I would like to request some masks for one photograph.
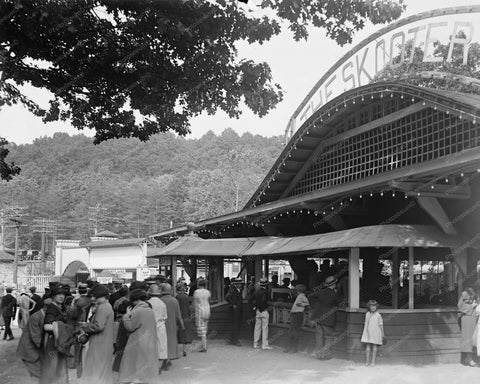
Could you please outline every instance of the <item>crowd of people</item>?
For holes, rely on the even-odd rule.
[[[112,289],[93,280],[79,285],[74,293],[68,285],[52,282],[43,297],[37,296],[35,287],[31,287],[29,295],[24,291],[16,295],[11,287],[7,287],[0,303],[0,307],[5,329],[4,340],[12,340],[11,322],[17,317],[22,333],[17,349],[17,355],[23,362],[34,382],[48,384],[61,380],[68,381],[69,372],[73,369],[82,384],[104,384],[113,382],[113,372],[118,372],[118,380],[122,383],[150,383],[158,381],[158,375],[172,366],[172,361],[187,354],[187,345],[192,343],[194,323],[201,341],[199,352],[207,352],[207,332],[210,315],[210,293],[206,288],[206,280],[198,279],[191,298],[186,293],[188,288],[183,278],[178,281],[174,290],[164,277],[160,275],[154,279],[142,282],[133,281],[128,288],[119,281],[114,282]]]
[[[81,383],[111,383],[114,372],[118,372],[120,383],[155,382],[162,371],[170,369],[173,360],[187,355],[188,345],[192,344],[195,327],[200,340],[198,352],[208,352],[207,338],[210,315],[211,294],[204,279],[195,280],[188,286],[183,278],[177,281],[174,290],[170,281],[159,275],[154,279],[141,282],[133,281],[129,287],[116,280],[111,288],[91,280],[79,285],[73,294],[69,286],[52,282],[42,298],[37,294],[35,287],[13,294],[13,289],[8,287],[0,302],[0,310],[4,328],[3,340],[14,340],[11,324],[16,317],[22,332],[17,351],[30,375],[41,384],[51,383],[67,375],[70,369],[75,369]],[[291,291],[290,326],[285,353],[298,352],[301,330],[306,318],[304,310],[309,309],[309,322],[315,329],[315,355],[320,360],[332,359],[337,308],[345,304],[341,274],[323,277],[320,285],[311,290],[307,285],[285,278],[282,284]],[[239,347],[244,305],[254,312],[253,348],[272,349],[269,343],[269,323],[272,292],[278,285],[278,277],[270,281],[266,278],[251,279],[246,287],[242,278],[231,278],[225,288],[225,300],[229,305],[231,320],[230,344]],[[480,299],[473,289],[465,289],[457,305],[461,314],[459,321],[462,333],[461,360],[463,365],[476,366],[475,349],[480,341],[479,323]],[[365,346],[366,365],[375,366],[378,346],[386,343],[382,316],[378,311],[379,303],[372,298],[367,304],[367,310],[361,341]]]

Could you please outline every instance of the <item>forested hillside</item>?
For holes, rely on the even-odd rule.
[[[22,168],[21,174],[9,182],[0,181],[0,208],[16,205],[28,207],[26,220],[30,222],[37,218],[46,218],[58,220],[58,227],[64,230],[57,235],[62,238],[82,239],[93,234],[95,222],[98,230],[108,229],[126,236],[143,236],[169,226],[182,224],[187,221],[219,215],[241,209],[272,165],[282,149],[281,137],[268,138],[246,134],[240,137],[232,129],[227,129],[219,136],[209,132],[199,139],[187,139],[168,133],[154,135],[147,143],[134,139],[113,139],[94,146],[91,138],[81,135],[71,136],[59,132],[51,138],[41,138],[28,145],[10,145],[9,161],[13,161]],[[22,228],[22,242],[24,247],[38,248],[39,235],[32,233],[32,226]],[[12,242],[11,231],[6,241]]]

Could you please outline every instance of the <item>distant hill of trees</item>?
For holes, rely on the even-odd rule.
[[[283,148],[281,136],[268,138],[247,133],[241,136],[231,129],[227,129],[218,136],[210,131],[199,139],[187,139],[166,133],[156,135],[146,142],[142,142],[137,139],[113,139],[94,146],[91,138],[81,135],[70,136],[64,133],[57,133],[53,136],[36,139],[32,144],[22,145],[11,144],[8,159],[21,167],[21,173],[8,182],[0,181],[0,208],[16,205],[28,207],[26,221],[31,222],[36,218],[46,218],[58,220],[59,238],[83,239],[93,234],[95,225],[98,230],[108,229],[124,236],[142,236],[169,227],[170,223],[180,225],[187,221],[215,216],[241,209],[277,158]],[[39,235],[33,233],[31,226],[22,228],[22,246],[39,249]],[[7,245],[13,242],[12,231],[7,231]]]

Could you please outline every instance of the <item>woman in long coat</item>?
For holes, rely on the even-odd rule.
[[[190,297],[186,293],[186,287],[183,283],[176,286],[177,288],[178,295],[175,297],[179,304],[182,318],[184,325],[184,330],[180,329],[177,334],[178,344],[182,344],[183,348],[183,356],[186,356],[186,345],[191,344],[193,339],[192,332],[192,312],[190,307],[191,305]]]
[[[62,306],[64,302],[66,293],[64,287],[60,284],[53,287],[51,291],[52,303],[47,306],[46,308],[44,320],[44,329],[45,331],[43,345],[43,350],[41,356],[41,371],[40,384],[50,384],[55,382],[61,378],[66,378],[67,373],[66,368],[66,357],[57,351],[53,329],[54,331],[53,322],[61,322],[66,323],[67,318]]]
[[[473,342],[475,329],[477,322],[477,315],[476,310],[477,304],[474,292],[470,289],[466,289],[462,294],[458,303],[458,308],[461,313],[461,318],[460,322],[461,328],[461,364],[471,366],[477,366],[473,359]]]
[[[150,285],[149,293],[151,297],[148,302],[151,306],[155,316],[157,331],[158,358],[161,363],[168,358],[167,342],[167,335],[165,323],[168,317],[166,304],[159,298],[160,294],[160,290],[157,284]]]
[[[121,383],[141,382],[142,383],[153,383],[158,381],[158,359],[157,336],[155,316],[153,311],[147,303],[148,297],[145,291],[138,289],[134,289],[130,294],[130,299],[132,306],[127,311],[122,320],[125,328],[129,333],[128,341],[125,348],[120,366],[119,379]]]
[[[113,346],[114,340],[114,313],[112,308],[107,299],[109,293],[107,288],[102,285],[97,285],[90,291],[95,300],[95,304],[94,313],[90,321],[80,327],[84,331],[89,335],[89,346],[87,352],[82,376],[80,382],[87,384],[107,384],[112,383]]]
[[[167,308],[167,313],[168,317],[166,323],[167,336],[168,346],[168,361],[164,363],[163,369],[167,369],[170,364],[170,360],[179,358],[177,348],[178,348],[177,333],[177,325],[180,329],[184,329],[184,326],[182,318],[178,301],[171,295],[172,291],[172,287],[169,283],[165,283],[160,286],[161,292],[161,300],[166,304]]]

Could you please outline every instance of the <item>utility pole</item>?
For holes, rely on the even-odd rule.
[[[27,226],[26,224],[25,224],[17,218],[13,217],[9,217],[9,221],[12,225],[7,225],[7,227],[14,227],[15,229],[15,249],[14,256],[13,277],[13,283],[18,287],[18,272],[19,250],[19,231],[20,227]]]
[[[46,237],[48,233],[54,234],[57,230],[57,220],[52,220],[41,218],[43,219],[34,219],[34,227],[33,232],[40,233],[41,237],[41,250],[40,265],[40,269],[44,274],[46,270],[46,256],[45,252],[46,244]]]

